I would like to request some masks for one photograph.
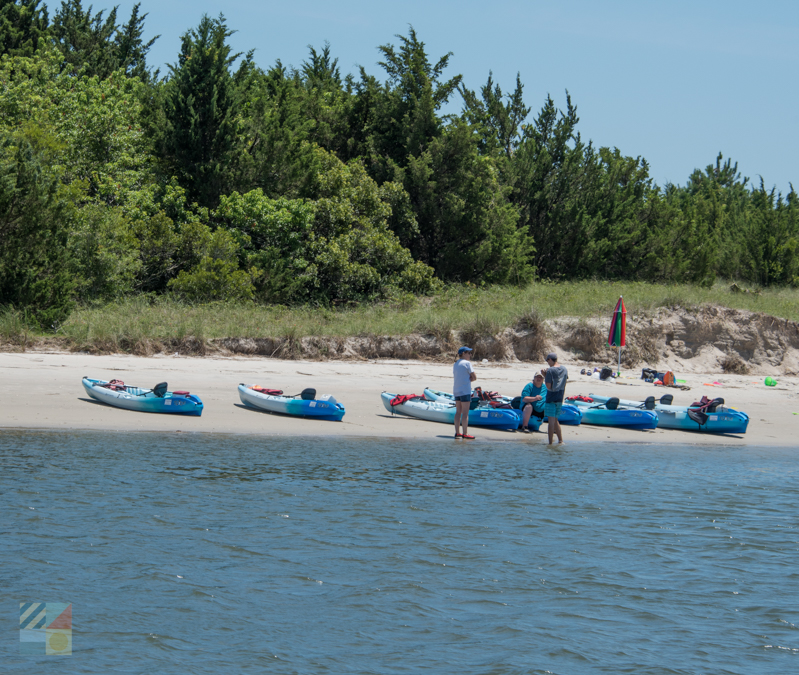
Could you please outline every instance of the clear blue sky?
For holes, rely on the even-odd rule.
[[[795,0],[705,0],[657,2],[653,0],[425,0],[387,2],[379,0],[280,0],[141,0],[149,35],[162,34],[150,55],[155,66],[175,62],[181,34],[198,23],[204,12],[216,17],[223,10],[230,28],[239,31],[231,38],[235,50],[255,49],[256,62],[265,69],[279,58],[284,64],[299,66],[307,56],[307,44],[320,48],[327,39],[344,73],[357,71],[359,65],[379,76],[377,45],[393,42],[411,23],[427,46],[431,60],[451,50],[450,74],[462,73],[467,87],[476,89],[485,82],[489,69],[506,92],[513,87],[517,70],[525,85],[525,101],[537,112],[549,92],[562,108],[567,88],[578,108],[582,137],[602,146],[616,146],[623,154],[646,157],[657,183],[684,183],[692,170],[714,162],[718,151],[738,162],[743,175],[785,191],[791,181],[799,188],[799,144],[797,67],[799,63],[799,2]],[[120,2],[120,18],[125,21],[134,2]],[[51,14],[58,3],[50,0]],[[95,10],[105,5],[94,0]]]

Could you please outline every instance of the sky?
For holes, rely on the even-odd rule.
[[[412,25],[426,46],[431,61],[453,51],[446,77],[462,73],[466,87],[478,90],[490,72],[506,93],[513,89],[518,71],[524,84],[525,101],[535,115],[550,94],[558,107],[565,108],[566,89],[579,110],[581,136],[599,146],[617,147],[625,155],[644,157],[657,184],[684,184],[693,170],[714,163],[719,151],[737,163],[743,175],[786,193],[792,181],[799,187],[799,89],[796,75],[799,64],[799,3],[795,0],[672,0],[663,3],[652,0],[407,0],[297,0],[293,2],[266,0],[141,0],[141,10],[147,12],[146,37],[162,34],[150,52],[149,63],[166,73],[166,64],[175,63],[182,33],[197,25],[204,12],[215,17],[222,11],[230,28],[237,31],[230,41],[236,51],[255,49],[256,64],[266,69],[279,59],[286,65],[300,66],[308,55],[308,44],[320,49],[328,41],[343,73],[357,73],[359,66],[380,77],[378,45],[392,43]],[[119,16],[124,23],[134,3],[120,1]],[[454,97],[448,112],[460,111],[461,96]],[[49,2],[52,15],[58,3]],[[104,5],[94,0],[96,11]]]

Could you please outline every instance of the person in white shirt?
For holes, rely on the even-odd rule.
[[[463,345],[458,351],[458,358],[453,367],[454,384],[453,389],[453,394],[456,403],[455,426],[455,439],[461,438],[471,440],[476,437],[468,434],[468,419],[471,402],[472,384],[477,378],[471,362],[472,349]]]

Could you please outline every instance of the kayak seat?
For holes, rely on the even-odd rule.
[[[606,409],[611,410],[617,410],[620,401],[618,397],[609,398],[605,404]]]
[[[650,396],[645,399],[644,404],[644,408],[647,410],[654,410],[656,405],[655,398],[654,396]]]
[[[168,388],[168,382],[162,382],[157,384],[153,388],[153,392],[158,398],[163,398]]]
[[[660,404],[665,405],[672,405],[673,401],[673,395],[669,394],[665,394],[667,395],[663,395],[660,399]]]
[[[300,397],[303,400],[314,400],[317,392],[314,388],[306,388],[301,392]]]
[[[695,409],[691,409],[689,408],[687,412],[688,417],[702,426],[706,424],[708,419],[708,415]]]

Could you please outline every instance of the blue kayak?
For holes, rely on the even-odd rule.
[[[412,417],[420,419],[454,425],[454,421],[456,410],[454,402],[442,401],[433,401],[422,398],[407,400],[397,405],[392,406],[391,401],[398,395],[384,392],[380,395],[384,406],[388,412]],[[516,430],[519,425],[518,411],[507,409],[477,408],[469,411],[468,426],[485,427],[507,430]]]
[[[201,416],[203,409],[203,403],[197,396],[185,391],[166,392],[167,383],[162,383],[151,389],[129,386],[118,380],[108,381],[83,377],[82,384],[89,397],[105,404],[124,409],[142,412],[176,414],[192,416]]]
[[[257,385],[239,384],[238,390],[241,401],[247,406],[274,413],[306,418],[312,418],[330,421],[341,421],[345,413],[345,408],[331,396],[323,396],[307,400],[295,397],[269,394],[259,391]]]
[[[749,418],[747,414],[730,408],[724,407],[723,403],[701,414],[697,411],[688,406],[678,406],[656,402],[653,409],[658,417],[658,427],[663,428],[723,434],[723,433],[742,434],[746,432],[749,422]],[[619,408],[634,410],[646,409],[646,403],[627,400],[619,400]],[[596,396],[588,395],[598,403],[605,403],[610,397]]]
[[[606,401],[585,402],[568,398],[569,403],[575,405],[581,410],[583,424],[602,426],[608,426],[640,430],[655,429],[658,425],[658,416],[654,411],[642,409],[615,409],[609,406]]]
[[[562,424],[575,426],[580,424],[582,420],[582,411],[577,407],[570,404],[564,404],[557,420]],[[424,391],[424,396],[430,400],[441,400],[454,401],[454,396],[450,393],[427,388]],[[549,420],[546,416],[542,419],[532,415],[528,424],[529,429],[538,430],[541,424]],[[509,405],[511,404],[512,398],[505,396],[500,396],[499,400]],[[521,427],[522,411],[516,410],[519,417]]]

